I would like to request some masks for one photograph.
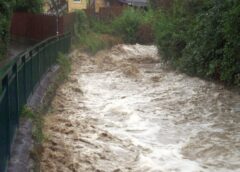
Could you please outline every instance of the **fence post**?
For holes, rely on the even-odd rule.
[[[40,76],[40,54],[39,56],[40,52],[39,50],[41,49],[38,47],[37,48],[37,57],[36,55],[37,61],[37,71],[38,75],[37,73],[38,77],[37,85],[40,84],[41,77]]]
[[[24,104],[26,104],[27,100],[27,96],[26,93],[27,95],[26,90],[27,92],[26,83],[26,64],[25,66],[26,62],[26,58],[25,55],[24,55],[21,60],[22,60],[23,66],[23,74],[24,78],[23,76],[24,86]]]
[[[30,63],[29,61],[31,67],[30,68],[30,72],[31,70],[30,75],[31,73],[30,78],[30,83],[31,83],[30,87],[31,85],[30,90],[31,90],[30,93],[29,97],[33,92],[33,86],[34,88],[33,79],[34,81],[33,76],[34,76],[33,73],[33,57],[32,59],[33,55],[33,52],[31,51],[30,50],[29,55],[30,61],[29,59]]]
[[[8,159],[11,157],[9,157],[10,155],[10,146],[11,148],[10,143],[10,115],[9,111],[10,113],[9,108],[9,83],[8,85],[9,81],[9,75],[7,74],[3,80],[2,85],[3,83],[3,90],[5,87],[6,91],[6,107],[7,123],[7,149],[6,151]]]
[[[15,87],[16,91],[16,96],[15,94],[16,98],[16,102],[17,116],[17,126],[19,126],[19,117],[20,113],[19,98],[19,90],[18,75],[18,70],[17,65],[18,67],[17,63],[17,61],[13,67],[13,72],[15,76],[16,83]]]

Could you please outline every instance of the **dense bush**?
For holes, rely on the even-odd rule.
[[[111,25],[98,20],[90,16],[87,16],[85,12],[81,11],[76,11],[76,20],[74,28],[75,34],[75,41],[76,45],[80,46],[82,49],[94,54],[100,50],[111,46],[117,42],[118,42],[118,39],[114,38],[109,35],[105,35],[106,33],[111,34]]]
[[[125,10],[124,10],[123,14],[119,17],[114,20],[113,24],[114,30],[117,33],[115,34],[120,34],[123,38],[125,42],[133,43],[137,41],[137,37],[136,33],[139,26],[141,25],[142,21],[142,15],[140,11],[132,9],[133,8],[129,8]]]
[[[188,73],[204,77],[212,78],[226,82],[226,83],[240,85],[240,56],[238,51],[240,47],[240,1],[236,0],[223,1],[215,0],[195,0],[197,1],[189,0],[175,0],[172,6],[169,10],[160,10],[158,13],[158,19],[155,27],[158,47],[165,60],[167,60],[172,63],[175,67]]]
[[[7,2],[4,0],[0,0],[0,60],[2,59],[6,52],[9,39],[9,33],[10,21],[12,10],[14,3],[14,1],[12,0],[7,1]]]
[[[123,38],[125,42],[130,43],[134,43],[143,41],[142,40],[140,36],[139,38],[139,33],[142,32],[147,33],[145,32],[143,31],[146,30],[150,32],[152,31],[151,26],[152,28],[153,18],[154,18],[153,11],[149,10],[149,11],[140,10],[138,9],[128,8],[123,11],[123,14],[118,17],[114,19],[113,24],[112,23],[113,27],[114,33],[119,35]],[[145,37],[149,35],[149,36],[153,36],[149,33],[144,35],[146,36]]]
[[[147,23],[145,24],[141,24],[138,28],[137,33],[136,31],[137,42],[141,44],[153,44],[154,40],[154,32],[151,24]]]
[[[22,11],[29,12],[38,13],[42,12],[43,6],[43,0],[14,0],[16,1],[15,10],[16,11]]]
[[[111,34],[113,32],[113,28],[111,24],[111,21],[107,21],[96,19],[95,17],[89,16],[88,18],[89,22],[89,26],[92,30],[93,31],[97,33],[107,34]]]

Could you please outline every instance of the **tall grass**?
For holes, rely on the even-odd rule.
[[[153,42],[153,34],[152,25],[154,18],[154,12],[151,10],[147,11],[138,9],[128,8],[123,11],[122,15],[119,16],[110,21],[103,21],[91,16],[87,16],[83,11],[77,11],[77,20],[75,26],[76,44],[80,45],[80,47],[89,52],[95,53],[102,49],[106,48],[123,41],[127,43],[136,43]]]
[[[86,51],[94,54],[100,50],[108,47],[112,45],[112,41],[111,43],[108,39],[103,39],[102,34],[110,34],[112,33],[111,26],[92,17],[88,16],[82,11],[77,11],[77,20],[75,26],[75,31],[76,41],[75,39],[76,44]]]

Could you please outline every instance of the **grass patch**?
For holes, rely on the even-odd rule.
[[[42,115],[41,115],[37,112],[32,112],[34,111],[30,108],[26,106],[23,107],[25,108],[23,108],[21,113],[21,117],[28,119],[31,119],[33,123],[33,129],[32,133],[34,141],[38,144],[41,144],[42,143],[44,139],[44,135],[42,130],[43,126],[43,119]]]

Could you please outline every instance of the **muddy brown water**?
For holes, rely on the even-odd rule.
[[[76,50],[72,53],[72,71],[68,81],[58,89],[56,96],[52,103],[52,107],[45,119],[45,126],[44,130],[46,137],[41,165],[41,171],[46,172],[84,172],[88,171],[105,172],[240,172],[240,95],[227,90],[222,86],[183,74],[165,69],[164,65],[159,57],[155,46],[130,45],[118,45],[109,50],[100,52],[93,57]]]

